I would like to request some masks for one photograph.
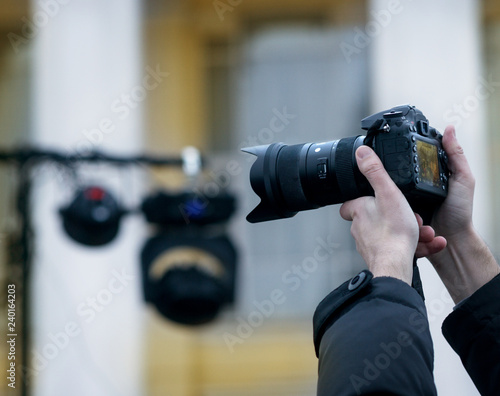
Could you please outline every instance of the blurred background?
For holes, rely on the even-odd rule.
[[[32,225],[32,259],[28,297],[29,315],[27,361],[22,363],[21,305],[16,305],[17,342],[15,390],[3,374],[0,380],[3,395],[163,395],[186,396],[315,395],[317,364],[312,341],[312,315],[317,304],[335,287],[365,267],[350,236],[349,225],[341,220],[336,206],[300,213],[292,219],[249,225],[244,216],[259,202],[247,180],[252,158],[238,151],[243,147],[281,141],[288,144],[332,140],[360,134],[360,118],[405,102],[416,105],[439,131],[454,123],[477,179],[474,223],[495,253],[500,245],[499,207],[500,179],[498,168],[500,84],[500,3],[493,0],[387,0],[181,0],[0,0],[0,151],[4,153],[27,147],[85,156],[94,151],[117,156],[157,155],[179,158],[186,146],[198,147],[207,163],[203,175],[195,178],[179,165],[160,167],[134,161],[122,167],[105,162],[67,164],[47,159],[29,163],[28,175],[13,161],[0,161],[0,291],[2,340],[8,335],[7,284],[15,284],[19,304],[22,299],[22,268],[18,242],[23,220],[16,208],[25,198]],[[144,199],[161,188],[171,193],[192,192],[209,199],[225,190],[236,197],[236,209],[221,226],[204,226],[190,235],[188,220],[169,230],[157,253],[161,273],[186,252],[163,255],[162,251],[181,247],[189,237],[189,261],[196,249],[199,264],[207,269],[235,264],[236,274],[229,283],[231,297],[209,322],[198,326],[178,324],[145,300],[145,241],[163,228],[148,223],[139,209]],[[100,246],[83,245],[66,234],[59,213],[84,186],[103,186],[128,213],[120,220],[116,237]],[[439,395],[478,395],[458,360],[439,332],[443,320],[454,304],[427,262],[420,263],[436,355],[435,374]],[[238,258],[215,252],[214,231],[229,238]],[[0,368],[7,371],[9,344],[0,343]],[[30,181],[30,196],[16,196],[19,186]],[[102,190],[93,190],[90,199],[102,197]]]

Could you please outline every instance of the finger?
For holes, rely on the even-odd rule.
[[[339,212],[341,216],[344,220],[351,221],[353,221],[355,210],[356,203],[354,202],[357,200],[350,200],[352,201],[347,201],[340,206]]]
[[[431,241],[426,243],[420,242],[418,243],[417,248],[415,254],[417,258],[426,257],[437,253],[441,251],[446,247],[447,243],[446,239],[442,236],[438,236]]]
[[[384,168],[380,159],[370,147],[363,145],[356,150],[356,157],[358,166],[361,173],[365,176],[375,192],[375,195],[383,199],[392,197],[395,189],[399,191],[397,187]]]
[[[366,196],[344,202],[341,206],[339,210],[341,217],[345,220],[349,221],[353,221],[357,214],[362,211],[369,205],[369,201],[375,199],[372,197],[368,197]]]
[[[346,201],[346,202],[342,204],[339,210],[339,212],[341,216],[344,220],[351,221],[353,220],[352,205],[351,206],[352,201]]]
[[[414,213],[417,220],[418,226],[421,227],[423,226],[423,220],[421,216],[417,213]]]
[[[467,160],[465,156],[464,151],[462,147],[459,143],[456,137],[455,127],[451,125],[446,127],[443,136],[443,147],[448,157],[448,167],[454,176],[460,178],[464,177],[471,178],[472,174]]]
[[[435,237],[435,233],[434,229],[430,226],[423,226],[419,228],[419,237],[418,241],[421,242],[428,242],[432,241]]]

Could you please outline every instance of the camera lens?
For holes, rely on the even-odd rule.
[[[364,195],[370,194],[370,188],[366,180],[359,172],[355,158],[355,151],[364,141],[364,136],[356,136],[328,142],[291,145],[279,143],[242,149],[258,157],[250,170],[250,182],[255,193],[260,196],[261,202],[247,217],[248,222],[253,223],[295,216],[298,211],[313,209],[323,206],[340,203]]]

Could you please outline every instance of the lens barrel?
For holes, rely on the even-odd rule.
[[[299,211],[314,209],[322,206],[340,203],[371,193],[371,189],[366,180],[359,171],[355,158],[355,151],[364,141],[364,136],[356,136],[328,142],[291,145],[280,143],[241,149],[257,157],[250,171],[250,180],[253,190],[261,199],[260,204],[247,216],[247,220],[252,223],[291,217]]]

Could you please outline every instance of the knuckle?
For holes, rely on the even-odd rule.
[[[364,168],[362,169],[365,176],[373,176],[378,174],[383,170],[383,166],[380,162],[370,161],[369,163],[365,164]]]
[[[453,154],[458,155],[463,155],[465,154],[464,151],[463,147],[460,145],[458,145],[454,148],[453,153]]]

